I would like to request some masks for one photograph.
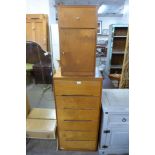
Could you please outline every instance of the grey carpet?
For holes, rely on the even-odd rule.
[[[96,152],[88,152],[72,151],[61,151],[57,150],[57,144],[56,140],[36,140],[32,139],[34,140],[31,139],[27,145],[26,150],[26,155],[98,155],[98,154],[97,150]]]

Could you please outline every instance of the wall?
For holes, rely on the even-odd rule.
[[[53,54],[53,61],[55,69],[58,69],[59,65],[57,60],[61,59],[60,58],[60,54],[59,43],[59,36],[58,25],[56,20],[56,16],[55,1],[53,0],[49,0],[50,4],[50,15],[51,23],[50,27],[51,33],[51,42]]]
[[[29,14],[48,14],[49,16],[49,0],[26,0],[26,13]]]

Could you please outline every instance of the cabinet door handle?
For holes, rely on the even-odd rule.
[[[80,18],[81,17],[76,17],[76,20],[79,20]]]
[[[66,52],[62,52],[63,56],[65,53]]]
[[[127,120],[128,119],[124,118],[123,117],[122,122],[126,122]]]

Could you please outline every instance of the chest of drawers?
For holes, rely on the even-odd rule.
[[[129,152],[129,125],[128,106],[129,98],[128,93],[128,89],[109,89],[105,90],[104,89],[102,96],[102,112],[101,125],[100,136],[99,153],[100,155],[115,154],[124,154]]]
[[[96,49],[96,45],[97,23],[97,7],[95,6],[59,6],[58,9],[58,23],[59,29],[60,51],[60,59],[62,75],[65,76],[94,76],[95,71]]]
[[[56,105],[56,109],[58,128],[58,145],[59,149],[64,150],[94,150],[94,152],[97,148],[98,142],[98,136],[100,116],[101,99],[102,83],[102,78],[96,77],[69,77],[61,76],[61,72],[57,72],[54,76],[54,90]]]

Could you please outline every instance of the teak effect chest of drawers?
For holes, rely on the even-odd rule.
[[[88,151],[94,150],[94,152],[97,148],[98,140],[98,132],[99,128],[101,100],[102,82],[102,78],[98,77],[69,77],[61,76],[61,72],[57,72],[54,76],[54,89],[56,104],[56,110],[58,126],[58,137],[59,149],[64,150],[90,150]]]
[[[94,76],[95,71],[96,49],[96,45],[97,23],[97,7],[95,6],[59,6],[58,9],[58,21],[59,29],[60,51],[60,59],[62,75],[65,76],[75,76],[73,75],[80,76]]]

